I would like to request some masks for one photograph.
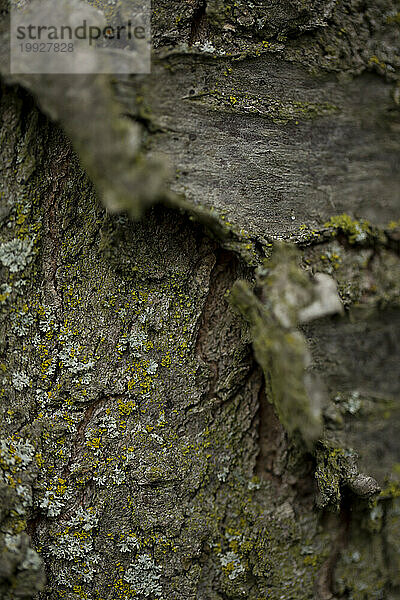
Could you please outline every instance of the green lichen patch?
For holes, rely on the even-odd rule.
[[[281,422],[290,433],[299,430],[308,444],[317,439],[322,434],[320,395],[314,382],[310,381],[306,372],[310,359],[305,339],[295,328],[297,323],[300,309],[310,304],[313,298],[312,284],[305,273],[301,271],[297,265],[297,254],[289,247],[281,246],[276,248],[274,254],[259,275],[258,285],[260,298],[253,293],[249,285],[243,281],[235,283],[230,296],[232,302],[251,325],[253,344],[255,355],[264,372],[269,397],[274,404]]]
[[[331,217],[329,221],[324,224],[324,226],[329,232],[330,236],[336,236],[340,232],[346,236],[350,244],[354,244],[356,243],[361,244],[371,238],[372,234],[371,226],[369,222],[364,220],[356,221],[346,214]]]
[[[323,443],[316,449],[316,459],[317,463],[316,467],[315,476],[318,487],[318,505],[322,508],[329,506],[333,507],[335,510],[339,510],[342,498],[342,494],[345,483],[355,475],[355,457],[354,452],[335,447],[327,443]]]

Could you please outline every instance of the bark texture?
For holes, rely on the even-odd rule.
[[[400,218],[398,1],[309,1],[244,3],[218,0],[184,2],[156,1],[153,7],[154,58],[152,75],[113,79],[102,76],[10,76],[7,70],[7,8],[1,11],[2,82],[1,87],[0,326],[1,424],[0,447],[0,597],[6,600],[112,600],[134,598],[190,600],[284,599],[393,600],[400,598],[400,380]]]

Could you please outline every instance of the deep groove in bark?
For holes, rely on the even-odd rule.
[[[256,467],[255,472],[259,477],[272,480],[281,479],[276,462],[279,455],[279,451],[283,452],[286,446],[285,433],[283,428],[275,412],[273,405],[267,400],[265,389],[265,383],[263,383],[259,393],[259,407],[258,411],[259,417],[258,433],[259,453],[257,457]]]
[[[215,394],[215,387],[218,380],[218,356],[210,356],[208,336],[214,336],[217,331],[213,328],[218,326],[218,316],[221,310],[221,303],[225,303],[224,295],[226,291],[232,284],[236,278],[238,269],[238,260],[234,254],[224,250],[218,250],[216,254],[216,260],[210,275],[210,285],[208,294],[204,305],[203,312],[197,336],[195,348],[196,352],[209,367],[212,374],[207,399],[212,398]],[[227,303],[225,308],[229,310]]]
[[[340,512],[337,518],[338,533],[336,538],[333,543],[331,553],[320,569],[315,582],[314,593],[315,600],[340,600],[335,596],[333,588],[334,582],[334,572],[341,553],[348,543],[349,531],[351,520],[350,511],[346,502],[343,502]]]
[[[204,34],[206,28],[207,18],[206,14],[207,2],[206,0],[201,0],[200,7],[196,8],[193,14],[191,26],[191,30],[189,40],[189,46],[192,46],[195,42],[200,41]]]

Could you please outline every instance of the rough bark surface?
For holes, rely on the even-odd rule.
[[[127,78],[11,76],[7,73],[7,9],[1,10],[2,81],[1,85],[0,326],[1,424],[0,447],[0,597],[6,599],[75,600],[154,599],[205,600],[400,599],[400,380],[399,86],[398,79],[399,4],[393,0],[261,2],[256,6],[240,1],[174,2],[159,0],[153,4],[154,66],[152,76]]]

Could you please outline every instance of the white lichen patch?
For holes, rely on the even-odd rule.
[[[27,374],[23,372],[15,372],[12,377],[12,385],[17,391],[21,391],[28,387],[30,382],[29,378]]]
[[[83,539],[78,535],[71,533],[65,533],[57,538],[57,543],[52,544],[50,548],[54,554],[59,559],[64,559],[68,561],[74,561],[78,558],[86,558],[93,550],[93,541],[89,538]]]
[[[147,374],[152,375],[154,375],[157,371],[158,367],[158,363],[151,359],[147,368]]]
[[[32,462],[35,451],[35,449],[29,441],[15,440],[8,438],[0,441],[0,458],[8,467],[12,467],[16,466],[21,467],[27,467]]]
[[[67,343],[59,353],[58,357],[61,362],[62,366],[70,372],[74,374],[79,374],[84,373],[90,370],[95,364],[95,362],[83,355],[83,350],[81,347],[77,347],[70,343]]]
[[[124,577],[126,582],[131,585],[136,595],[142,595],[146,597],[153,596],[157,598],[161,596],[162,588],[159,580],[161,576],[161,567],[156,565],[152,559],[153,558],[143,554],[138,556],[136,560],[127,570]]]
[[[12,292],[12,287],[5,283],[0,286],[0,304],[5,305],[10,296]]]
[[[68,523],[70,527],[81,528],[85,531],[89,531],[97,526],[98,522],[98,516],[96,511],[92,508],[90,508],[85,510],[81,507],[79,507],[75,515],[70,519]]]
[[[71,498],[71,492],[67,489],[66,481],[60,478],[55,478],[48,486],[48,488],[45,492],[43,497],[40,502],[39,507],[46,510],[47,516],[54,517],[59,515],[64,507],[67,500]]]
[[[137,537],[133,534],[129,534],[126,538],[122,539],[121,541],[118,545],[120,552],[125,553],[131,553],[136,551],[140,549],[140,543]]]
[[[139,330],[131,334],[128,339],[129,346],[134,356],[139,357],[141,356],[141,353],[145,351],[145,344],[147,340],[147,336],[144,332]]]
[[[12,331],[18,336],[22,337],[28,334],[31,326],[34,324],[34,319],[32,315],[27,312],[21,311],[20,312],[12,313],[10,317],[12,325],[11,326]]]
[[[245,569],[240,560],[239,556],[234,552],[230,551],[220,557],[220,562],[229,579],[232,580],[236,579],[240,574],[244,573]]]
[[[16,238],[0,244],[0,261],[4,266],[8,268],[11,273],[16,273],[24,270],[31,261],[32,259],[33,241],[21,240]]]

